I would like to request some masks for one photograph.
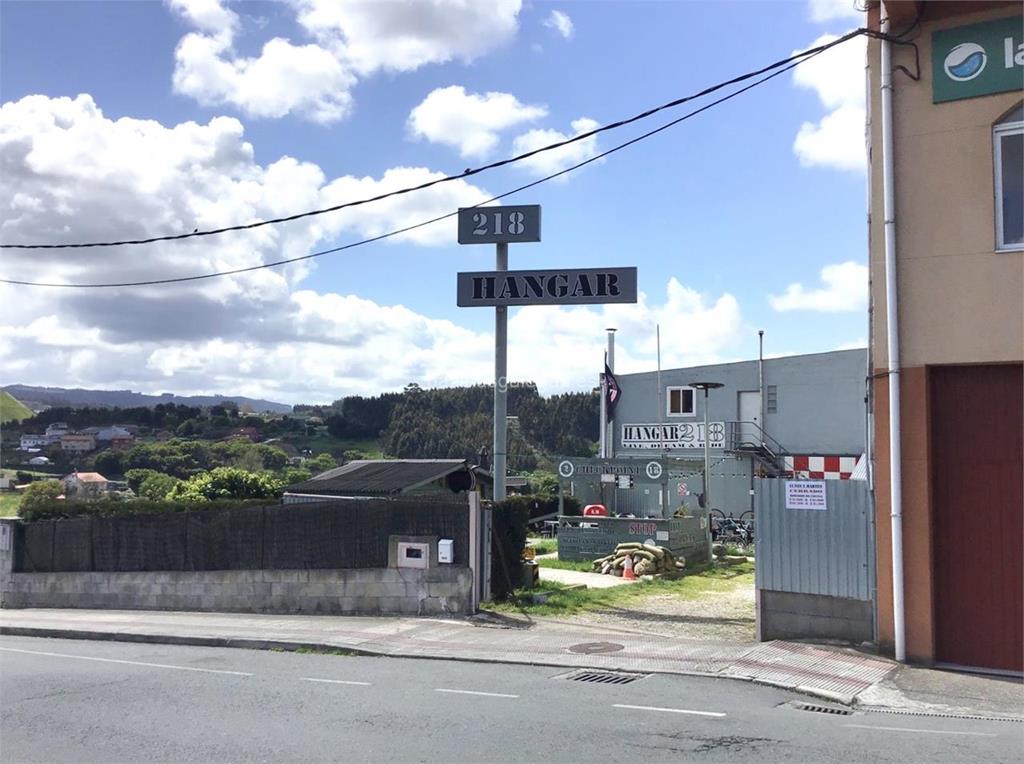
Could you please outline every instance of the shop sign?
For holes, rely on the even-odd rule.
[[[518,206],[497,206],[466,208],[460,208],[458,212],[458,244],[510,243],[541,242],[541,205],[520,205]]]
[[[703,449],[705,445],[705,424],[700,423],[645,424],[622,424],[622,448],[633,449]],[[708,427],[708,449],[725,449],[725,422],[709,422]]]
[[[1006,18],[932,32],[932,78],[934,103],[951,101],[1022,89],[1024,82],[1024,17],[1012,16]]]
[[[459,273],[457,279],[457,306],[464,307],[630,303],[637,303],[637,269],[633,267],[611,268],[470,272]]]
[[[658,460],[632,459],[598,459],[575,458],[561,460],[558,465],[558,473],[560,477],[567,480],[571,478],[588,478],[601,479],[607,476],[611,479],[606,482],[614,482],[617,476],[627,476],[644,480],[657,481],[661,479],[664,472],[664,465]]]
[[[822,511],[827,510],[826,485],[825,481],[786,481],[785,509],[808,510]]]

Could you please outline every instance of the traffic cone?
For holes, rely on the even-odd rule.
[[[632,557],[628,555],[624,558],[623,567],[623,580],[636,580],[636,577],[634,573]]]

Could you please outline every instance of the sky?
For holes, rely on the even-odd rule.
[[[7,0],[0,4],[0,242],[8,244],[104,241],[191,232],[303,212],[402,188],[537,148],[691,93],[834,38],[864,23],[852,0],[712,2],[521,2],[517,0],[288,0],[274,3],[215,0],[31,2]],[[867,313],[864,37],[860,37],[653,137],[504,201],[543,207],[542,242],[510,246],[511,269],[637,266],[640,296],[636,305],[512,308],[509,315],[509,379],[536,382],[543,394],[592,388],[602,367],[606,327],[617,327],[616,373],[654,370],[660,325],[662,368],[756,358],[761,328],[768,356],[866,346]],[[0,383],[262,397],[287,403],[325,403],[349,395],[493,381],[494,310],[455,306],[456,272],[493,269],[493,246],[457,244],[454,218],[392,238],[290,265],[183,284],[111,289],[74,289],[0,284]],[[0,278],[66,284],[171,278],[251,266],[352,243],[469,206],[576,163],[706,103],[704,99],[513,165],[364,206],[247,231],[139,246],[44,250],[0,249]]]

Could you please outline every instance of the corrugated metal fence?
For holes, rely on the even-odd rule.
[[[755,481],[756,585],[760,589],[866,600],[872,600],[874,584],[873,546],[870,496],[867,481],[825,480],[827,510],[786,509],[786,479],[760,479]]]

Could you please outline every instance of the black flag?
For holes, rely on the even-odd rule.
[[[621,390],[606,361],[605,367],[606,393],[606,400],[607,418],[610,420],[614,418],[614,410],[621,396]]]

